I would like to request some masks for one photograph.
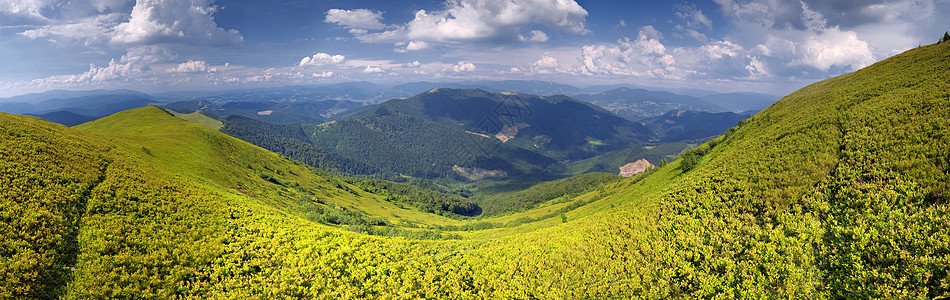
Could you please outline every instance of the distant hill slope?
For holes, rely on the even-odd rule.
[[[54,90],[42,93],[23,95],[0,100],[0,111],[11,113],[26,114],[43,118],[51,121],[70,126],[129,109],[142,107],[158,102],[152,97],[143,93],[126,90],[110,90],[70,91]]]
[[[144,93],[127,90],[101,90],[79,91],[52,90],[47,92],[22,95],[8,98],[0,99],[0,111],[19,114],[42,114],[63,111],[68,111],[90,117],[97,117],[107,115],[127,109],[141,107],[156,101],[154,98]]]
[[[713,113],[678,110],[674,110],[659,116],[643,120],[644,125],[646,126],[658,135],[663,137],[662,141],[670,142],[696,140],[707,138],[712,138],[721,135],[728,129],[738,125],[741,120],[750,116],[729,112]]]
[[[184,113],[199,112],[215,116],[222,117],[233,115],[246,117],[273,123],[298,123],[311,124],[322,123],[332,119],[337,114],[363,105],[363,103],[345,100],[296,101],[292,102],[251,101],[247,100],[215,104],[205,100],[189,100],[174,102],[160,105],[163,107]]]
[[[629,120],[637,121],[661,115],[671,110],[685,110],[711,112],[721,112],[727,109],[712,102],[698,98],[666,92],[622,87],[596,94],[590,94],[574,95],[576,99],[593,103],[617,114]]]
[[[716,104],[732,112],[743,112],[752,111],[757,112],[762,110],[779,100],[779,96],[764,94],[744,92],[734,92],[732,93],[721,93],[702,96],[699,98],[705,101]]]
[[[543,97],[525,94],[495,93],[474,89],[453,89],[439,88],[405,99],[395,99],[379,105],[373,110],[354,116],[358,118],[367,118],[394,113],[407,115],[432,121],[446,126],[491,136],[510,144],[557,159],[576,160],[656,138],[652,132],[640,124],[625,120],[599,107],[564,96],[553,96]]]
[[[229,116],[223,119],[225,126],[221,128],[221,132],[275,152],[280,153],[317,168],[339,174],[368,176],[373,175],[384,178],[392,178],[393,174],[326,150],[312,144],[300,124],[273,124],[240,116]]]

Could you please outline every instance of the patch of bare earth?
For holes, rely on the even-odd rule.
[[[507,125],[507,124],[503,126],[502,130],[494,136],[504,143],[511,139],[515,138],[519,132],[519,129],[523,129],[529,127],[530,125],[524,122],[517,124],[513,127]]]
[[[507,177],[507,173],[503,170],[490,170],[472,167],[473,168],[465,167],[461,167],[457,165],[453,165],[453,170],[457,172],[462,176],[467,178],[471,180],[477,180],[488,177]]]
[[[641,159],[634,162],[628,163],[620,167],[619,166],[620,171],[618,175],[624,177],[628,177],[645,172],[647,169],[653,167],[651,163],[645,159]]]

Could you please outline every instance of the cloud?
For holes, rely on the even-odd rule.
[[[425,49],[429,47],[428,43],[424,41],[410,41],[407,46],[405,50],[412,51],[421,50]]]
[[[55,2],[51,0],[5,0],[0,2],[0,26],[31,24],[42,24],[46,23],[50,20],[42,14],[42,10],[51,6]]]
[[[558,64],[557,60],[553,57],[546,55],[544,55],[544,56],[533,64],[535,67],[546,68],[555,68],[559,65]]]
[[[175,68],[169,69],[168,72],[175,73],[213,73],[218,72],[216,68],[208,66],[205,61],[198,61],[191,60],[180,64]]]
[[[362,70],[362,73],[372,74],[379,73],[384,73],[385,71],[384,69],[378,66],[366,66],[365,69]]]
[[[752,50],[758,64],[771,67],[769,74],[780,76],[795,76],[801,78],[820,78],[862,68],[887,55],[893,54],[895,48],[904,49],[912,46],[912,42],[908,42],[905,32],[896,33],[892,32],[906,27],[897,26],[875,27],[881,31],[865,36],[878,37],[876,46],[863,39],[856,30],[846,29],[841,20],[831,22],[825,15],[839,15],[844,12],[839,6],[820,4],[818,9],[813,9],[810,1],[803,1],[795,3],[763,0],[716,0],[727,19],[736,25],[737,31],[733,35],[739,43],[754,46]],[[909,1],[900,1],[874,1],[858,3],[854,1],[839,1],[838,5],[859,10],[872,8],[878,5],[897,8],[896,3]],[[765,69],[753,66],[750,61],[749,68],[758,70]]]
[[[660,40],[664,39],[662,33],[657,30],[652,26],[648,25],[649,26],[642,26],[638,34],[644,36],[644,38],[652,40]]]
[[[447,2],[444,10],[428,12],[424,10],[417,11],[413,20],[408,23],[408,35],[410,39],[446,42],[495,41],[515,41],[520,40],[522,29],[531,25],[540,25],[576,34],[587,33],[586,24],[587,11],[573,0],[459,0]]]
[[[855,70],[869,65],[875,61],[875,60],[867,43],[858,39],[854,32],[846,31],[842,31],[836,28],[833,28],[809,37],[801,46],[803,53],[802,57],[791,62],[791,64],[802,64],[810,66],[822,71],[826,72],[834,66],[842,67],[848,70]]]
[[[891,22],[903,18],[932,18],[934,11],[934,3],[939,1],[882,0],[847,0],[829,1],[807,0],[803,2],[808,8],[821,14],[830,26],[838,26],[845,29],[850,29],[862,26]]]
[[[704,34],[697,31],[697,30],[685,28],[684,26],[680,25],[675,25],[674,30],[678,32],[673,35],[680,38],[688,37],[696,40],[700,42],[706,42],[709,38]]]
[[[651,26],[643,26],[640,31],[637,39],[632,41],[628,39],[619,40],[616,45],[588,45],[583,47],[580,60],[582,64],[582,72],[588,74],[613,75],[623,75],[654,78],[661,78],[678,77],[673,66],[675,59],[670,55],[666,53],[666,48],[659,40],[662,36]]]
[[[730,41],[714,41],[714,42],[701,46],[700,49],[708,58],[713,59],[718,59],[722,58],[726,56],[731,57],[735,57],[740,55],[745,50],[740,46]]]
[[[381,23],[383,12],[374,11],[367,9],[357,9],[351,10],[335,9],[331,9],[327,11],[324,22],[329,23],[334,23],[349,28],[359,30],[365,30],[361,33],[365,33],[367,29],[376,29],[376,30],[385,28],[385,25]]]
[[[531,72],[538,74],[548,74],[563,71],[559,69],[559,64],[557,59],[545,53],[538,61],[534,62],[531,66]]]
[[[321,52],[313,55],[312,57],[305,57],[299,62],[298,66],[303,67],[322,66],[338,64],[342,63],[345,60],[345,56],[341,55],[332,55],[325,53]]]
[[[524,40],[532,42],[537,42],[542,43],[548,41],[549,37],[542,31],[538,30],[532,30],[527,38],[523,38]]]
[[[179,44],[213,46],[231,46],[243,43],[243,36],[236,30],[226,30],[217,26],[212,15],[216,10],[217,6],[210,6],[210,0],[138,0],[132,10],[129,21],[117,25],[111,41],[118,44],[146,45],[155,44]]]
[[[17,34],[33,39],[45,38],[58,43],[71,43],[80,44],[84,46],[90,46],[96,44],[103,44],[111,40],[113,36],[115,26],[128,19],[127,15],[120,13],[109,13],[84,18],[72,21],[60,21],[45,25],[35,29],[26,30]]]
[[[121,62],[126,63],[132,63],[132,65],[139,69],[144,69],[153,64],[164,63],[176,60],[178,59],[178,55],[174,52],[166,48],[159,46],[152,45],[150,46],[138,46],[132,47],[126,50],[126,55],[121,56]]]
[[[474,72],[477,68],[474,64],[465,62],[460,60],[457,64],[452,67],[452,70],[457,73],[470,72]]]
[[[34,80],[30,83],[34,86],[43,86],[47,87],[54,86],[73,86],[91,83],[113,81],[127,81],[136,76],[137,70],[132,67],[132,63],[117,63],[113,58],[106,67],[100,67],[90,63],[88,71],[80,74],[70,75],[58,75]]]
[[[586,27],[587,11],[573,0],[446,0],[442,9],[430,11],[419,9],[408,23],[388,25],[381,23],[383,13],[363,9],[353,10],[328,10],[325,22],[332,23],[351,29],[350,33],[362,43],[391,43],[412,41],[418,43],[494,43],[517,42],[544,42],[549,39],[548,35],[536,27],[543,27],[576,34],[585,34],[589,31]],[[395,52],[405,52],[413,49],[397,48]]]
[[[359,33],[354,36],[359,40],[364,43],[387,43],[404,42],[407,38],[407,33],[404,27],[397,26],[396,29],[388,30],[379,32],[367,33]]]
[[[333,76],[334,74],[334,72],[330,71],[324,71],[320,73],[313,73],[311,77],[318,78],[328,78]]]
[[[712,22],[709,18],[704,15],[700,9],[697,9],[695,5],[678,4],[674,6],[674,13],[677,17],[685,21],[688,27],[699,27],[701,24],[707,28],[712,28]]]

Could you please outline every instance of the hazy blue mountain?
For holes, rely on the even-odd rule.
[[[574,98],[593,103],[613,112],[629,120],[637,121],[661,115],[671,110],[686,110],[716,112],[727,111],[723,107],[696,97],[681,95],[668,92],[644,90],[646,89],[618,88],[600,93],[575,95]]]
[[[27,94],[6,98],[0,98],[0,111],[19,114],[43,114],[69,108],[83,108],[108,112],[104,114],[111,114],[122,110],[112,110],[107,108],[110,104],[126,102],[134,100],[145,100],[155,102],[154,98],[144,93],[128,90],[92,90],[84,91],[52,90],[47,92]]]
[[[56,123],[62,124],[68,126],[72,126],[84,123],[90,121],[95,120],[96,118],[84,115],[79,114],[66,110],[57,111],[43,114],[27,114],[37,117]]]
[[[246,117],[273,123],[292,123],[313,124],[326,122],[338,113],[361,106],[364,103],[348,100],[299,101],[295,102],[249,101],[239,101],[216,104],[206,100],[190,100],[170,103],[161,106],[184,113],[189,113],[197,111],[212,115],[221,117],[233,115]]]
[[[53,90],[48,92],[22,95],[4,99],[0,99],[0,110],[8,113],[27,114],[65,125],[76,125],[81,123],[129,109],[143,107],[158,102],[152,96],[139,92],[127,90],[102,90],[80,91]]]
[[[780,96],[756,93],[742,92],[736,92],[734,93],[728,93],[714,94],[700,97],[700,99],[716,104],[727,109],[727,110],[735,112],[760,111],[766,108],[780,99]]]
[[[701,112],[682,110],[673,110],[663,115],[643,120],[644,124],[660,137],[660,141],[669,142],[704,139],[714,137],[720,135],[730,128],[736,126],[741,120],[749,117],[749,115],[742,115],[731,112],[723,112],[717,113]]]

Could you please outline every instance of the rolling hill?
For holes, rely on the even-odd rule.
[[[381,196],[194,123],[185,122],[153,107],[127,111],[70,129],[30,117],[0,114],[0,182],[3,187],[0,214],[0,294],[4,298],[98,298],[121,297],[166,298],[539,298],[933,298],[950,296],[950,154],[950,93],[950,42],[913,49],[858,71],[818,82],[796,91],[721,136],[683,154],[683,158],[646,173],[543,202],[529,211],[489,219],[452,219],[398,207]],[[455,125],[426,120],[450,128]]]

